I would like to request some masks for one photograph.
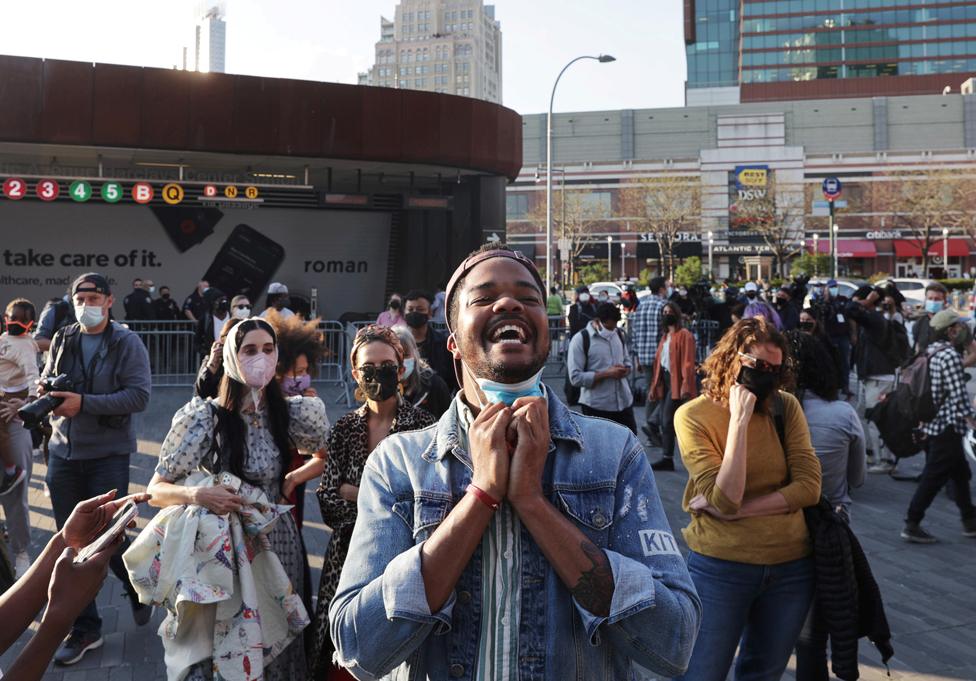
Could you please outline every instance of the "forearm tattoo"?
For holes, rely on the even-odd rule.
[[[572,594],[581,605],[595,615],[605,617],[609,614],[614,588],[614,580],[611,566],[605,553],[598,547],[588,540],[581,541],[580,547],[591,564],[590,568],[583,571],[576,585],[572,590]]]

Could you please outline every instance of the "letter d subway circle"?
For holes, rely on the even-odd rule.
[[[184,199],[184,190],[179,184],[171,183],[164,186],[162,190],[162,197],[165,202],[170,205],[177,205]]]
[[[140,204],[148,204],[152,199],[154,195],[154,190],[150,184],[143,182],[138,182],[133,185],[131,193],[134,201]]]

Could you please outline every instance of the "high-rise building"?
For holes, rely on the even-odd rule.
[[[684,0],[687,65],[686,103],[690,105],[725,104],[741,102],[939,93],[976,71],[976,2],[937,2],[922,0]]]
[[[202,2],[197,7],[195,33],[195,46],[194,71],[225,73],[225,66],[226,34],[225,9],[223,2]]]
[[[482,0],[401,0],[395,11],[394,21],[380,18],[381,37],[375,46],[375,62],[368,72],[359,74],[359,84],[427,91],[467,96],[497,103],[502,102],[502,46],[500,22],[496,20],[494,5],[484,5]]]

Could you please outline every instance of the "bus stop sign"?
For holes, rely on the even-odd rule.
[[[838,197],[839,197],[842,191],[842,183],[837,177],[829,177],[824,179],[822,186],[823,195],[828,201],[832,201]]]

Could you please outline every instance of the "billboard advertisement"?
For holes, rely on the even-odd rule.
[[[27,297],[40,309],[46,300],[63,295],[71,281],[84,271],[99,271],[112,279],[116,318],[123,319],[122,298],[131,291],[133,278],[151,278],[156,286],[169,285],[174,299],[181,303],[201,278],[230,294],[244,292],[262,310],[267,283],[280,280],[295,294],[307,296],[312,288],[318,288],[319,316],[334,319],[346,311],[375,312],[383,309],[390,237],[390,214],[381,212],[262,208],[254,209],[95,203],[80,205],[70,202],[4,201],[0,205],[0,300],[3,304],[15,297]]]

